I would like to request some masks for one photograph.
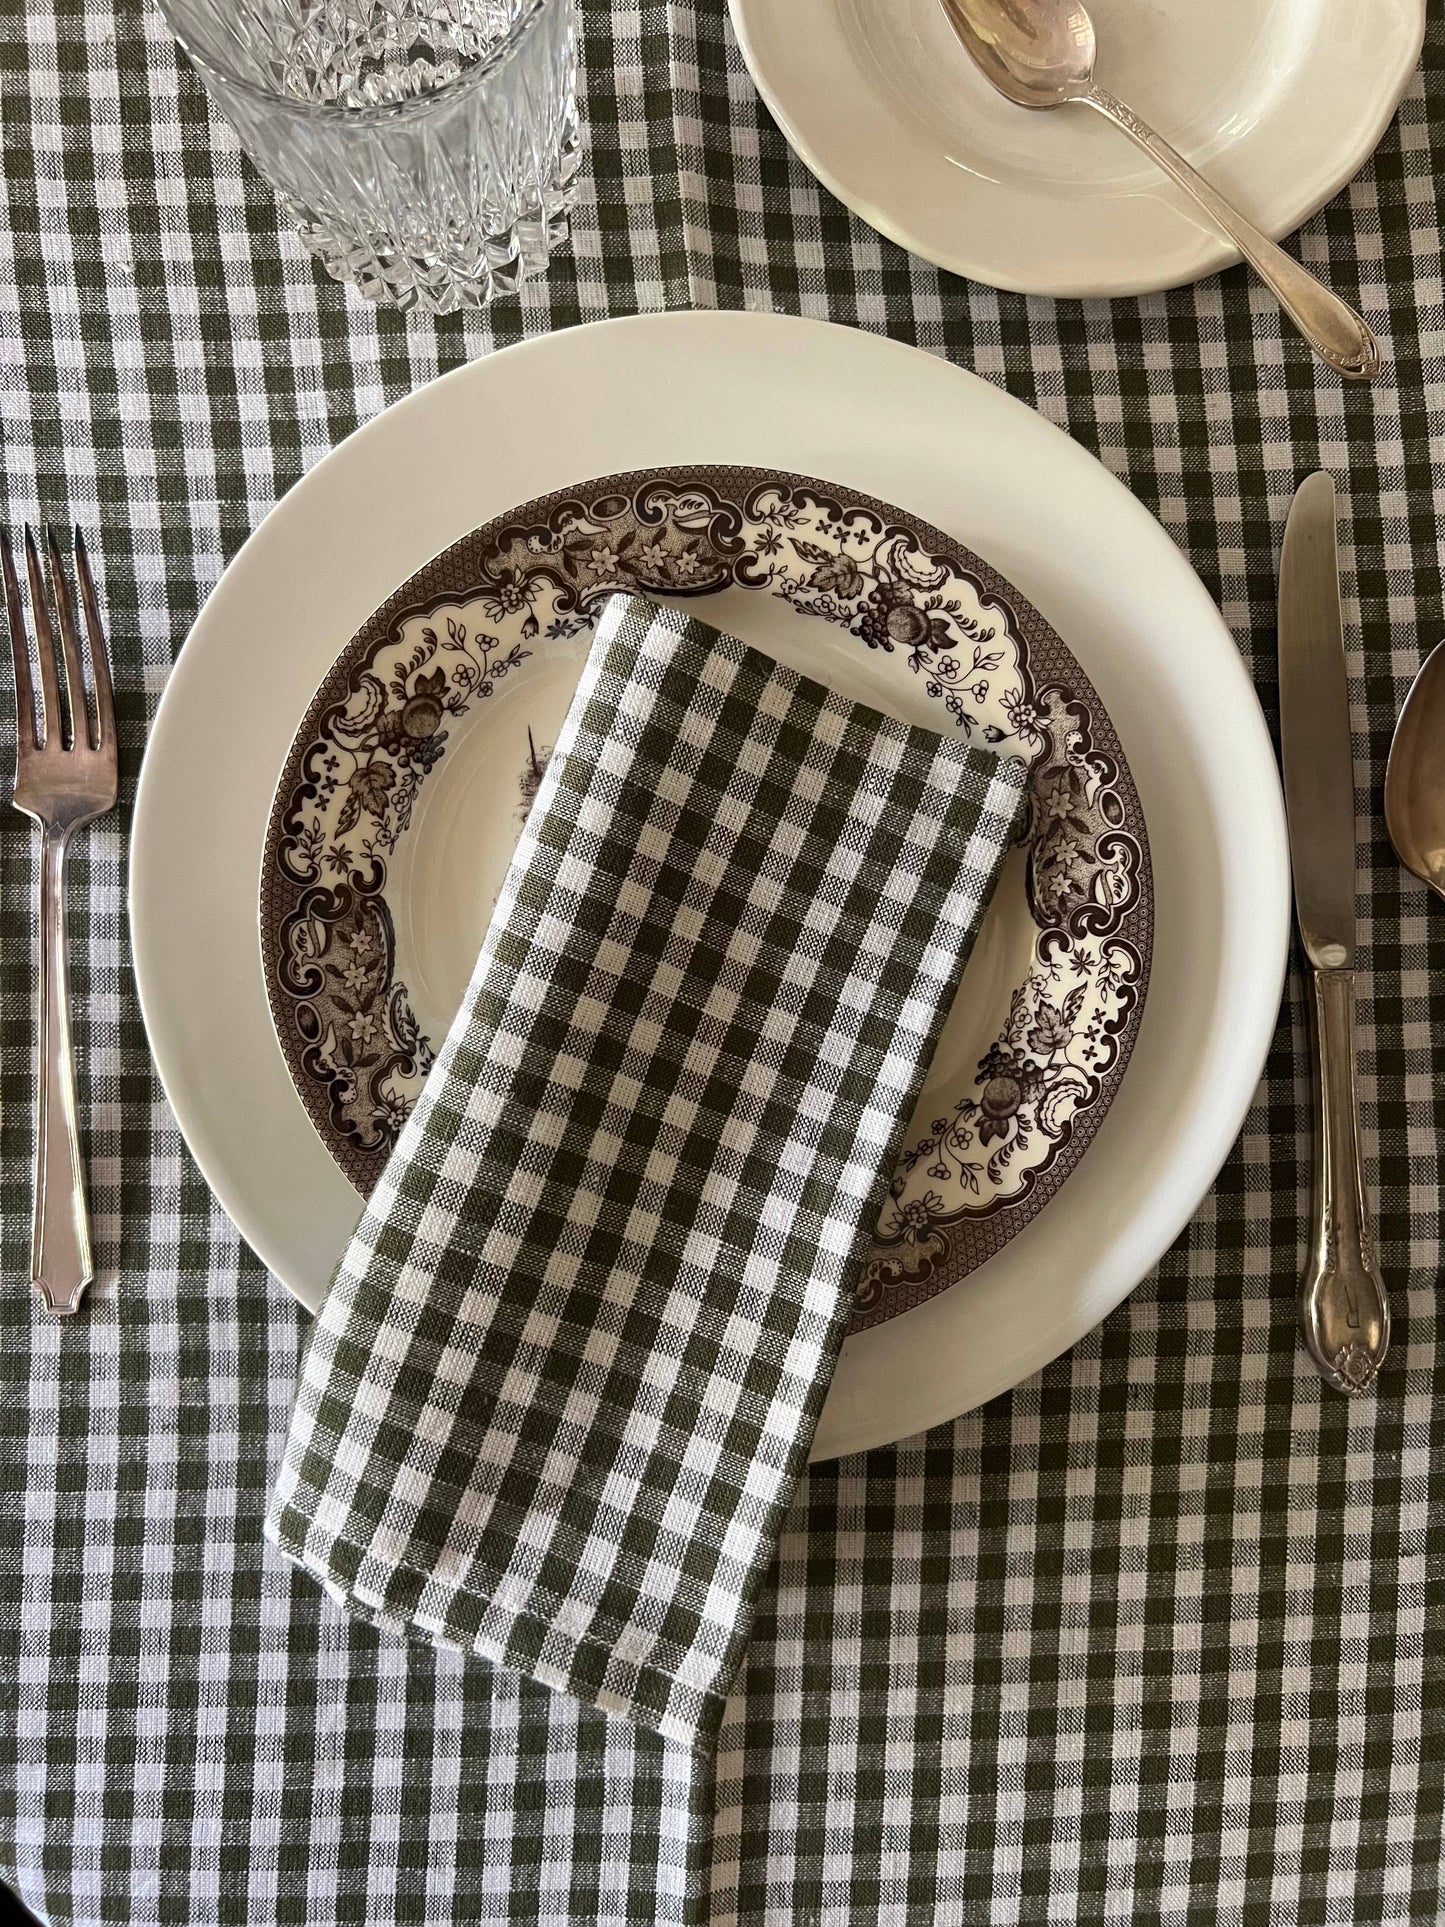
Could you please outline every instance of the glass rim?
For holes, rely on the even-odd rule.
[[[334,101],[313,101],[283,93],[232,69],[198,47],[178,23],[173,11],[173,0],[158,0],[159,9],[176,43],[203,79],[211,77],[271,107],[277,107],[307,119],[323,119],[342,125],[359,126],[418,117],[461,96],[492,75],[512,58],[544,11],[566,0],[527,0],[507,36],[485,56],[435,89],[400,100],[353,107]]]

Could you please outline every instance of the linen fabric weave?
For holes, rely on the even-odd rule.
[[[27,1301],[34,1012],[32,827],[0,811],[0,1876],[46,1922],[305,1927],[707,1921],[710,1927],[1010,1927],[1055,1921],[1094,1927],[1435,1927],[1442,1916],[1445,1469],[1440,1294],[1445,1128],[1445,911],[1394,862],[1377,801],[1394,717],[1424,653],[1445,635],[1445,13],[1428,7],[1424,64],[1369,166],[1287,245],[1367,316],[1386,350],[1377,382],[1345,385],[1317,364],[1244,268],[1143,299],[1054,302],[992,291],[913,260],[850,215],[798,164],[754,93],[720,0],[582,3],[587,158],[570,251],[523,301],[430,325],[367,309],[315,273],[171,42],[155,6],[130,0],[36,0],[0,11],[0,517],[85,525],[115,655],[122,805],[73,844],[69,933],[98,1288],[76,1321],[41,1320]],[[1274,566],[1292,490],[1315,467],[1335,472],[1359,815],[1360,1082],[1367,1172],[1395,1326],[1377,1396],[1350,1403],[1327,1391],[1297,1348],[1294,1301],[1309,1199],[1309,1051],[1296,981],[1239,1142],[1186,1234],[1101,1328],[1005,1399],[900,1445],[809,1470],[793,1503],[707,1781],[687,1750],[452,1651],[383,1635],[337,1610],[261,1538],[310,1322],[235,1235],[182,1144],[153,1073],[130,973],[125,902],[129,811],[149,722],[200,600],[271,504],[344,435],[429,377],[518,337],[615,313],[682,305],[798,311],[889,334],[977,370],[1072,434],[1159,516],[1219,602],[1274,723]],[[12,724],[0,692],[0,768]]]
[[[1026,766],[854,703],[694,618],[634,596],[611,598],[492,916],[469,992],[317,1317],[269,1527],[281,1548],[363,1613],[444,1639],[682,1742],[711,1746],[741,1659],[756,1598],[805,1459],[896,1154],[1022,807]]]

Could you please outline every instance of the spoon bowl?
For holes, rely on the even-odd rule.
[[[1428,656],[1415,677],[1395,729],[1387,765],[1384,790],[1385,815],[1391,842],[1403,866],[1445,899],[1445,646],[1442,642]]]
[[[1091,17],[1077,0],[941,0],[955,32],[991,85],[1016,105],[1036,110],[1048,110],[1084,96],[1092,84],[1097,41]]]

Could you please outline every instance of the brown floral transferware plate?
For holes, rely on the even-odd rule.
[[[292,745],[270,817],[261,881],[261,940],[273,1018],[295,1086],[328,1150],[363,1195],[374,1186],[461,998],[495,897],[606,597],[619,588],[707,604],[708,618],[853,696],[1027,760],[1033,769],[1026,835],[1005,868],[915,1115],[857,1296],[853,1329],[883,1322],[961,1279],[1030,1222],[1078,1162],[1118,1088],[1141,1020],[1151,958],[1152,896],[1147,839],[1137,794],[1115,732],[1087,678],[1053,630],[1012,587],[957,542],[894,508],[826,482],[748,469],[691,467],[605,477],[527,504],[464,538],[415,574],[362,628],[329,672]]]

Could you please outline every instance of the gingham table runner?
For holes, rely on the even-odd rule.
[[[1245,1927],[1440,1920],[1445,1761],[1445,1470],[1438,1431],[1441,1147],[1445,1123],[1445,913],[1392,863],[1377,802],[1392,718],[1424,650],[1443,637],[1445,18],[1432,6],[1424,65],[1370,167],[1292,243],[1379,328],[1390,368],[1368,389],[1318,371],[1242,271],[1149,299],[1057,304],[997,294],[921,266],[856,222],[807,177],[755,100],[719,4],[585,6],[590,159],[572,255],[524,305],[432,327],[365,311],[312,274],[149,9],[37,0],[0,11],[0,120],[6,209],[0,244],[0,513],[82,520],[94,541],[115,647],[125,773],[121,813],[81,839],[73,859],[73,957],[100,1292],[70,1326],[34,1318],[25,1297],[32,992],[22,944],[34,855],[24,820],[0,812],[0,1196],[4,1217],[0,1423],[0,1875],[50,1922],[347,1924],[695,1920],[760,1927],[1076,1922]],[[917,1440],[811,1471],[789,1515],[706,1791],[660,1741],[616,1735],[544,1689],[352,1623],[262,1543],[261,1524],[289,1413],[306,1323],[216,1210],[158,1093],[135,1002],[124,929],[125,835],[140,750],[175,651],[224,562],[277,496],[345,433],[430,375],[522,332],[662,304],[779,307],[887,332],[976,369],[1068,429],[1160,516],[1219,601],[1274,721],[1274,552],[1296,481],[1322,463],[1340,478],[1345,611],[1361,808],[1361,1075],[1367,1157],[1396,1329],[1377,1397],[1350,1404],[1326,1391],[1296,1351],[1293,1301],[1308,1185],[1308,1062],[1295,984],[1241,1141],[1187,1235],[1103,1328],[1006,1399]]]
[[[1024,766],[856,704],[701,621],[635,596],[611,597],[498,899],[464,1003],[339,1268],[313,1332],[267,1531],[344,1605],[485,1657],[613,1715],[710,1754],[779,1532],[805,1462],[896,1156],[1022,807]]]

